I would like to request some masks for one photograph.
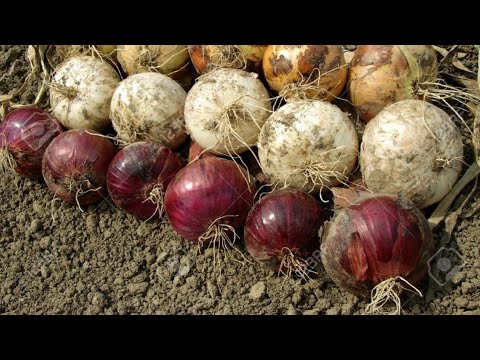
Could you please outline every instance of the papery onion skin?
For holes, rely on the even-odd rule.
[[[245,223],[244,234],[245,245],[248,251],[253,258],[267,268],[278,273],[283,258],[286,254],[284,248],[288,249],[297,257],[306,261],[320,245],[318,232],[324,221],[325,216],[321,204],[310,195],[304,192],[296,190],[279,190],[269,194],[260,199],[252,208]]]
[[[340,95],[345,85],[347,77],[347,69],[341,47],[337,45],[269,45],[265,52],[263,60],[263,69],[265,77],[268,83],[273,90],[281,92],[286,86],[291,85],[299,84],[301,80],[311,77],[309,82],[317,79],[320,73],[320,78],[319,83],[315,82],[315,88],[306,90],[301,99],[317,99],[331,102]],[[283,94],[288,102],[290,93]]]
[[[373,287],[385,280],[400,276],[415,286],[425,275],[427,271],[427,262],[433,254],[433,237],[427,221],[421,212],[408,199],[400,199],[395,196],[378,194],[374,195],[364,195],[354,204],[336,211],[335,218],[325,225],[322,235],[321,254],[323,264],[328,275],[338,286],[360,297],[368,298]]]
[[[74,129],[65,132],[56,137],[46,149],[42,163],[42,171],[44,179],[50,191],[67,203],[76,204],[78,199],[79,205],[91,205],[105,198],[108,194],[106,182],[107,169],[116,152],[113,143],[94,130]],[[101,189],[81,194],[77,194],[78,189],[84,191],[97,189]]]
[[[138,142],[125,147],[116,154],[109,167],[107,175],[107,185],[110,196],[115,203],[121,208],[142,220],[149,219],[158,214],[159,208],[157,204],[148,200],[152,190],[159,185],[162,197],[174,175],[183,167],[182,160],[171,150],[159,142]]]
[[[14,110],[7,114],[0,124],[0,149],[6,147],[7,151],[12,155],[16,163],[16,172],[24,176],[34,179],[38,178],[42,176],[42,161],[45,150],[52,140],[62,132],[62,128],[57,120],[47,112],[32,106],[31,108],[22,108]]]
[[[177,233],[186,239],[195,242],[206,232],[209,226],[219,218],[222,224],[227,224],[238,230],[244,223],[249,211],[253,205],[256,188],[253,184],[247,184],[248,175],[244,169],[239,170],[239,166],[230,160],[214,157],[208,157],[192,162],[179,171],[167,189],[165,196],[165,210],[170,223]]]

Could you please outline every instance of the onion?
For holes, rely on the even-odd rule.
[[[112,142],[95,131],[79,129],[74,129],[63,133],[56,137],[46,149],[42,163],[43,176],[50,191],[63,200],[72,204],[77,203],[78,206],[94,204],[107,196],[106,176],[108,167],[115,154],[115,148]]]
[[[432,104],[419,100],[405,100],[393,104],[386,108],[367,124],[363,137],[360,156],[360,164],[365,184],[371,191],[381,193],[402,194],[409,199],[418,207],[423,209],[439,201],[446,195],[457,180],[462,168],[463,147],[461,135],[453,122],[445,112]]]
[[[354,126],[347,116],[336,106],[324,101],[316,100],[312,101],[299,101],[288,103],[272,114],[263,127],[258,141],[259,159],[262,170],[271,180],[277,186],[294,188],[306,191],[321,191],[345,182],[350,174],[355,168],[358,151],[358,137]]]
[[[186,45],[119,45],[117,51],[117,57],[119,62],[126,73],[130,75],[147,72],[156,72],[170,76],[177,79],[187,67],[189,60],[188,50]]]
[[[377,115],[384,107],[398,101],[417,98],[416,88],[419,82],[437,79],[437,68],[436,53],[432,46],[424,45],[359,45],[356,50],[350,66],[349,92],[352,102],[357,108],[361,119],[367,122]]]
[[[238,237],[237,232],[243,226],[248,213],[254,202],[255,186],[246,182],[247,172],[233,161],[216,157],[207,157],[191,163],[179,171],[168,187],[166,192],[164,201],[166,214],[173,228],[183,237],[191,241],[216,245],[222,248],[233,243]]]
[[[185,141],[186,137],[183,112],[186,98],[186,93],[180,85],[167,76],[157,73],[143,73],[130,76],[120,83],[113,96],[111,104],[111,117],[113,126],[119,137],[127,143],[132,143],[138,141],[160,141],[172,149],[176,149]]]
[[[400,312],[400,302],[398,294],[402,288],[414,288],[427,272],[427,262],[433,253],[432,233],[424,216],[410,201],[387,195],[369,195],[363,194],[354,204],[338,210],[333,220],[325,225],[322,236],[321,247],[321,256],[326,272],[338,286],[360,297],[366,298],[372,293],[372,301],[366,312],[377,312],[386,301],[392,300],[397,304],[396,313]]]
[[[50,90],[50,100],[52,108],[52,112],[62,125],[68,129],[85,128],[100,131],[106,128],[110,123],[109,115],[110,109],[110,102],[115,89],[120,81],[120,77],[109,64],[98,58],[87,56],[71,57],[56,70]]]
[[[31,108],[22,108],[14,110],[7,114],[4,119],[0,124],[0,169],[4,172],[9,169],[27,177],[35,179],[42,176],[41,167],[42,159],[46,148],[53,139],[62,132],[59,122],[47,112],[31,106]]]
[[[262,63],[264,54],[267,47],[266,45],[189,45],[188,48],[191,60],[196,69],[200,75],[219,68],[235,68],[250,71],[261,72],[262,68]]]
[[[323,211],[320,203],[307,193],[295,190],[279,190],[265,196],[253,206],[247,218],[244,231],[246,248],[253,258],[269,269],[288,275],[294,273],[303,278],[308,278],[310,271],[307,260],[319,246],[318,232],[323,222]]]
[[[256,143],[261,128],[271,112],[271,105],[267,91],[255,73],[250,73],[236,69],[219,69],[201,77],[188,93],[185,105],[185,121],[187,130],[194,140],[202,147],[210,151],[225,154],[239,154],[246,151]]]
[[[107,185],[110,196],[117,205],[129,213],[143,220],[151,218],[157,214],[163,216],[163,204],[164,192],[172,179],[175,175],[183,166],[182,162],[174,152],[160,143],[156,142],[138,142],[125,147],[121,151],[116,154],[109,167],[107,175]]]
[[[202,147],[192,140],[191,139],[190,144],[188,156],[188,161],[189,163],[204,157],[214,156],[213,154],[206,152],[205,151]]]
[[[263,70],[267,81],[271,88],[276,91],[288,101],[293,100],[318,99],[332,102],[342,91],[347,80],[347,69],[341,47],[337,45],[269,45],[265,52],[263,60]]]

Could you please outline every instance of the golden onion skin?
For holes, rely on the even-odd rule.
[[[316,88],[305,90],[304,97],[310,99],[315,99],[327,101],[333,101],[342,91],[345,85],[348,72],[341,46],[335,45],[269,45],[265,52],[263,60],[263,70],[267,81],[270,87],[274,90],[280,92],[285,89],[286,86],[300,84],[303,80],[311,78],[309,81],[315,81],[319,74],[311,74],[317,71],[321,76],[319,82],[315,82]],[[284,96],[288,99],[288,93]]]
[[[415,86],[419,81],[437,78],[437,64],[435,51],[431,45],[359,45],[356,50],[350,66],[349,83],[348,91],[352,102],[357,109],[363,122],[368,122],[387,106],[398,101],[418,98],[415,94]],[[416,69],[412,69],[403,51],[408,51],[416,65]]]
[[[254,72],[261,73],[262,69],[262,64],[264,53],[268,45],[233,45],[242,53],[240,56],[239,61],[234,61],[229,64],[218,64],[215,60],[220,55],[221,51],[225,51],[225,45],[189,45],[189,53],[192,63],[199,74],[204,74],[216,68],[221,67],[237,68]]]

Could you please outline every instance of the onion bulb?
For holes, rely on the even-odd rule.
[[[186,45],[119,45],[117,51],[117,58],[124,71],[129,75],[147,72],[157,72],[175,78],[179,78],[187,67],[190,59],[189,58],[188,49]]]
[[[356,166],[358,150],[358,137],[354,126],[346,114],[341,111],[337,106],[320,100],[298,101],[288,103],[272,114],[263,127],[258,140],[258,151],[261,168],[275,185],[308,191],[321,191],[345,182]]]
[[[367,298],[372,294],[372,301],[367,311],[377,312],[385,302],[392,300],[397,304],[396,313],[400,312],[400,301],[398,295],[402,289],[412,290],[427,273],[427,263],[433,253],[433,243],[432,234],[427,221],[421,212],[408,200],[389,195],[363,193],[355,203],[337,210],[332,221],[326,224],[322,232],[321,249],[322,262],[329,277],[340,287],[360,297]]]
[[[172,149],[178,148],[186,139],[186,135],[183,114],[186,96],[185,90],[177,83],[167,76],[157,73],[142,73],[129,76],[119,84],[112,98],[110,115],[113,126],[120,139],[128,143],[139,141],[160,141]]]
[[[369,190],[379,193],[401,194],[411,200],[421,210],[439,201],[446,195],[457,180],[462,168],[463,147],[461,135],[453,122],[445,112],[432,104],[419,100],[404,100],[388,106],[367,124],[363,137],[360,156],[360,165],[365,184]]]
[[[271,112],[271,105],[268,93],[256,74],[237,69],[219,69],[202,76],[192,88],[188,94],[185,105],[185,121],[187,130],[194,140],[204,149],[221,154],[239,154],[247,150],[256,143],[261,128]]]
[[[262,70],[262,63],[264,54],[267,47],[266,45],[189,45],[188,49],[192,63],[199,74],[203,74],[219,68],[233,68],[242,69],[248,71],[254,71],[258,73]]]
[[[265,52],[263,60],[263,70],[267,81],[271,88],[276,91],[288,101],[312,99],[331,101],[341,94],[347,80],[347,68],[341,46],[335,45],[269,45]]]
[[[361,119],[367,122],[377,115],[384,107],[398,101],[417,98],[416,88],[419,83],[437,78],[437,68],[436,53],[432,46],[426,45],[359,45],[356,50],[350,66],[349,94],[352,102],[357,108]]]
[[[53,114],[65,128],[70,129],[82,128],[100,131],[106,128],[110,123],[109,113],[112,96],[120,80],[119,76],[110,65],[101,59],[89,56],[82,56],[78,57],[72,57],[65,62],[56,70],[50,90],[50,100]]]

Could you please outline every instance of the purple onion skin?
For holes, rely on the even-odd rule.
[[[79,205],[90,205],[96,203],[105,198],[108,194],[106,183],[106,178],[108,167],[116,152],[115,147],[111,141],[103,137],[91,134],[100,134],[92,130],[74,129],[65,132],[55,138],[46,149],[42,164],[42,170],[45,181],[50,191],[67,203],[76,204],[77,189],[87,190],[101,188],[96,191],[91,191],[78,197]]]
[[[42,161],[45,150],[52,140],[63,131],[58,121],[49,113],[34,107],[15,109],[7,114],[4,119],[0,124],[0,149],[6,146],[16,163],[16,172],[31,179],[35,179],[42,176]]]
[[[239,169],[239,165],[230,160],[214,157],[208,157],[192,162],[179,171],[167,189],[165,196],[165,212],[172,226],[180,236],[186,239],[197,242],[215,220],[222,217],[219,223],[230,225],[237,231],[242,226],[253,204],[256,190],[255,186],[246,182],[247,176],[246,172],[242,167],[243,177]]]
[[[307,260],[320,245],[318,233],[324,221],[324,214],[320,203],[307,193],[296,190],[280,190],[265,196],[252,207],[245,224],[244,233],[246,248],[253,258],[267,268],[278,273],[280,269],[281,262],[285,254],[284,248],[289,249],[296,257]]]
[[[183,163],[174,152],[162,144],[157,142],[139,142],[129,145],[118,152],[110,164],[107,176],[107,184],[110,196],[116,204],[127,212],[143,220],[148,219],[156,215],[158,212],[157,204],[147,200],[153,188],[159,185],[165,190],[177,172],[183,167]]]
[[[327,273],[338,286],[360,297],[369,298],[372,288],[384,280],[400,276],[415,286],[424,277],[427,271],[427,263],[433,252],[433,239],[431,231],[424,216],[409,200],[387,195],[364,195],[355,204],[338,210],[333,220],[326,225],[322,235],[321,254],[323,264]]]

